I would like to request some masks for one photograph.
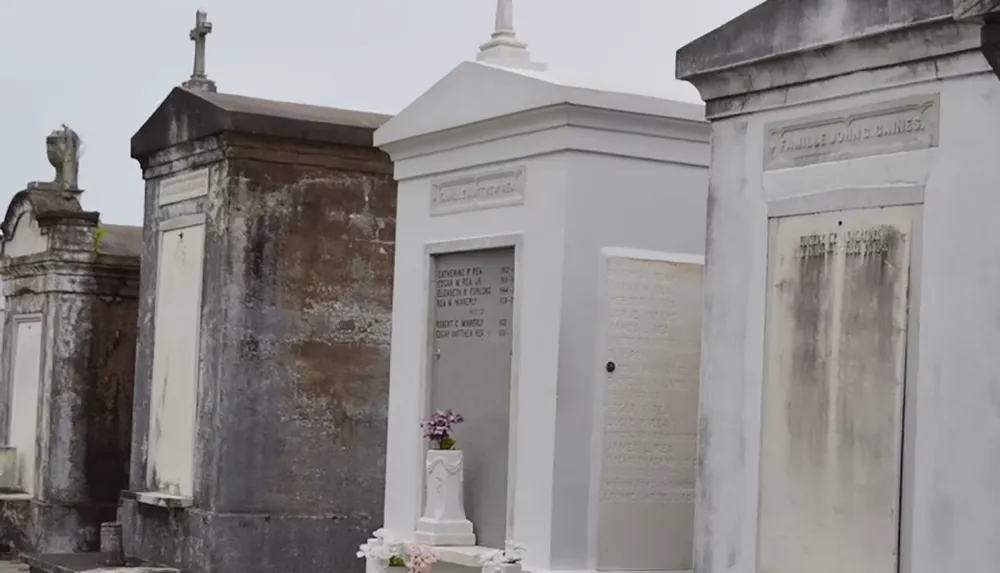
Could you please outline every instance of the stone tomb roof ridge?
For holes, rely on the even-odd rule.
[[[110,224],[102,226],[105,232],[99,245],[98,249],[101,254],[132,257],[141,257],[143,227],[139,226],[119,225]]]
[[[200,92],[199,96],[216,104],[221,108],[232,113],[241,113],[279,116],[288,118],[372,129],[376,129],[386,122],[391,116],[383,114],[308,104],[275,100],[226,93]]]
[[[131,139],[131,157],[140,159],[172,146],[226,132],[232,132],[333,144],[367,147],[372,146],[372,133],[392,117],[382,114],[282,101],[179,87],[175,87]]]
[[[704,105],[664,98],[660,96],[626,91],[588,81],[584,82],[558,76],[549,71],[511,68],[486,62],[466,61],[461,63],[384,125],[375,133],[375,144],[381,146],[489,120],[559,105],[571,105],[696,122],[705,122]]]

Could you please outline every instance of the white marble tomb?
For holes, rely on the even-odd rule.
[[[1000,278],[995,261],[1000,244],[997,224],[1000,136],[1000,85],[992,67],[997,51],[983,40],[995,36],[995,25],[953,14],[951,2],[858,3],[827,0],[816,2],[815,13],[830,15],[821,26],[793,3],[772,0],[679,50],[677,73],[700,89],[713,130],[702,371],[695,569],[703,573],[779,573],[993,571],[1000,558],[1000,487],[983,476],[1000,475],[997,348]]]
[[[530,58],[507,50],[500,61],[481,55],[479,61],[462,63],[376,133],[376,143],[392,156],[399,185],[384,527],[400,538],[413,540],[424,502],[424,442],[417,426],[432,409],[454,408],[467,418],[455,432],[465,459],[464,503],[476,535],[476,546],[437,547],[444,561],[434,571],[478,570],[476,557],[510,539],[526,546],[525,571],[690,570],[693,531],[694,469],[708,139],[700,106],[560,82]]]

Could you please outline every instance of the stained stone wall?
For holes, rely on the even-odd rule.
[[[758,558],[762,571],[793,571],[804,561],[812,562],[817,573],[851,570],[896,573],[902,455],[903,405],[908,309],[910,250],[916,207],[903,206],[831,212],[773,219],[770,263],[762,425]]]
[[[176,88],[133,139],[132,152],[142,165],[147,183],[139,346],[130,489],[122,503],[126,551],[130,556],[195,572],[361,570],[355,549],[378,524],[382,510],[396,191],[388,158],[370,145],[372,131],[385,117]],[[149,437],[156,330],[157,264],[161,233],[181,217],[204,221],[204,261],[200,309],[192,496],[179,507],[167,508],[149,502],[150,477]],[[208,177],[181,193],[171,182],[203,169]]]
[[[6,493],[0,497],[0,542],[17,551],[58,552],[91,551],[98,549],[100,522],[115,520],[119,492],[126,487],[130,444],[132,389],[135,350],[140,237],[137,227],[104,226],[99,234],[99,213],[83,211],[76,195],[38,186],[21,192],[13,197],[2,226],[4,255],[0,268],[7,308],[3,353],[4,368],[0,377],[0,443],[9,440],[11,433],[25,428],[10,428],[12,408],[36,404],[35,437],[31,483],[20,484],[29,494]],[[30,356],[18,355],[16,328],[27,316],[38,323],[41,348]],[[15,405],[10,402],[17,384],[26,380],[14,380],[14,373],[31,374],[38,368],[37,399]],[[19,360],[36,360],[16,369]]]

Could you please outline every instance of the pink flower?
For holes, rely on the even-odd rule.
[[[450,410],[444,411],[434,411],[422,425],[424,437],[431,440],[439,441],[451,438],[453,426],[464,421],[464,417]]]
[[[408,573],[430,573],[434,564],[438,561],[438,556],[434,551],[421,545],[411,545],[409,553]]]

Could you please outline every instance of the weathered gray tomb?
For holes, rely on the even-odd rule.
[[[146,180],[144,242],[130,488],[123,495],[121,510],[127,556],[192,572],[353,571],[364,567],[354,553],[381,517],[383,498],[396,189],[388,156],[372,147],[372,134],[386,116],[217,93],[201,62],[186,86],[174,89],[133,137],[131,147]],[[202,14],[192,36],[201,45],[209,25]]]
[[[1000,559],[1000,379],[1000,295],[1000,192],[1000,81],[1000,9],[994,0],[771,0],[679,50],[676,74],[700,89],[713,130],[703,356],[695,570],[701,573],[995,572]]]
[[[0,374],[0,468],[0,544],[15,552],[66,552],[96,550],[101,521],[114,521],[120,490],[127,486],[137,314],[141,228],[100,224],[99,213],[82,209],[77,179],[80,138],[66,127],[48,136],[48,158],[56,168],[55,182],[31,183],[12,198],[3,221],[2,261],[0,267],[6,313]]]

